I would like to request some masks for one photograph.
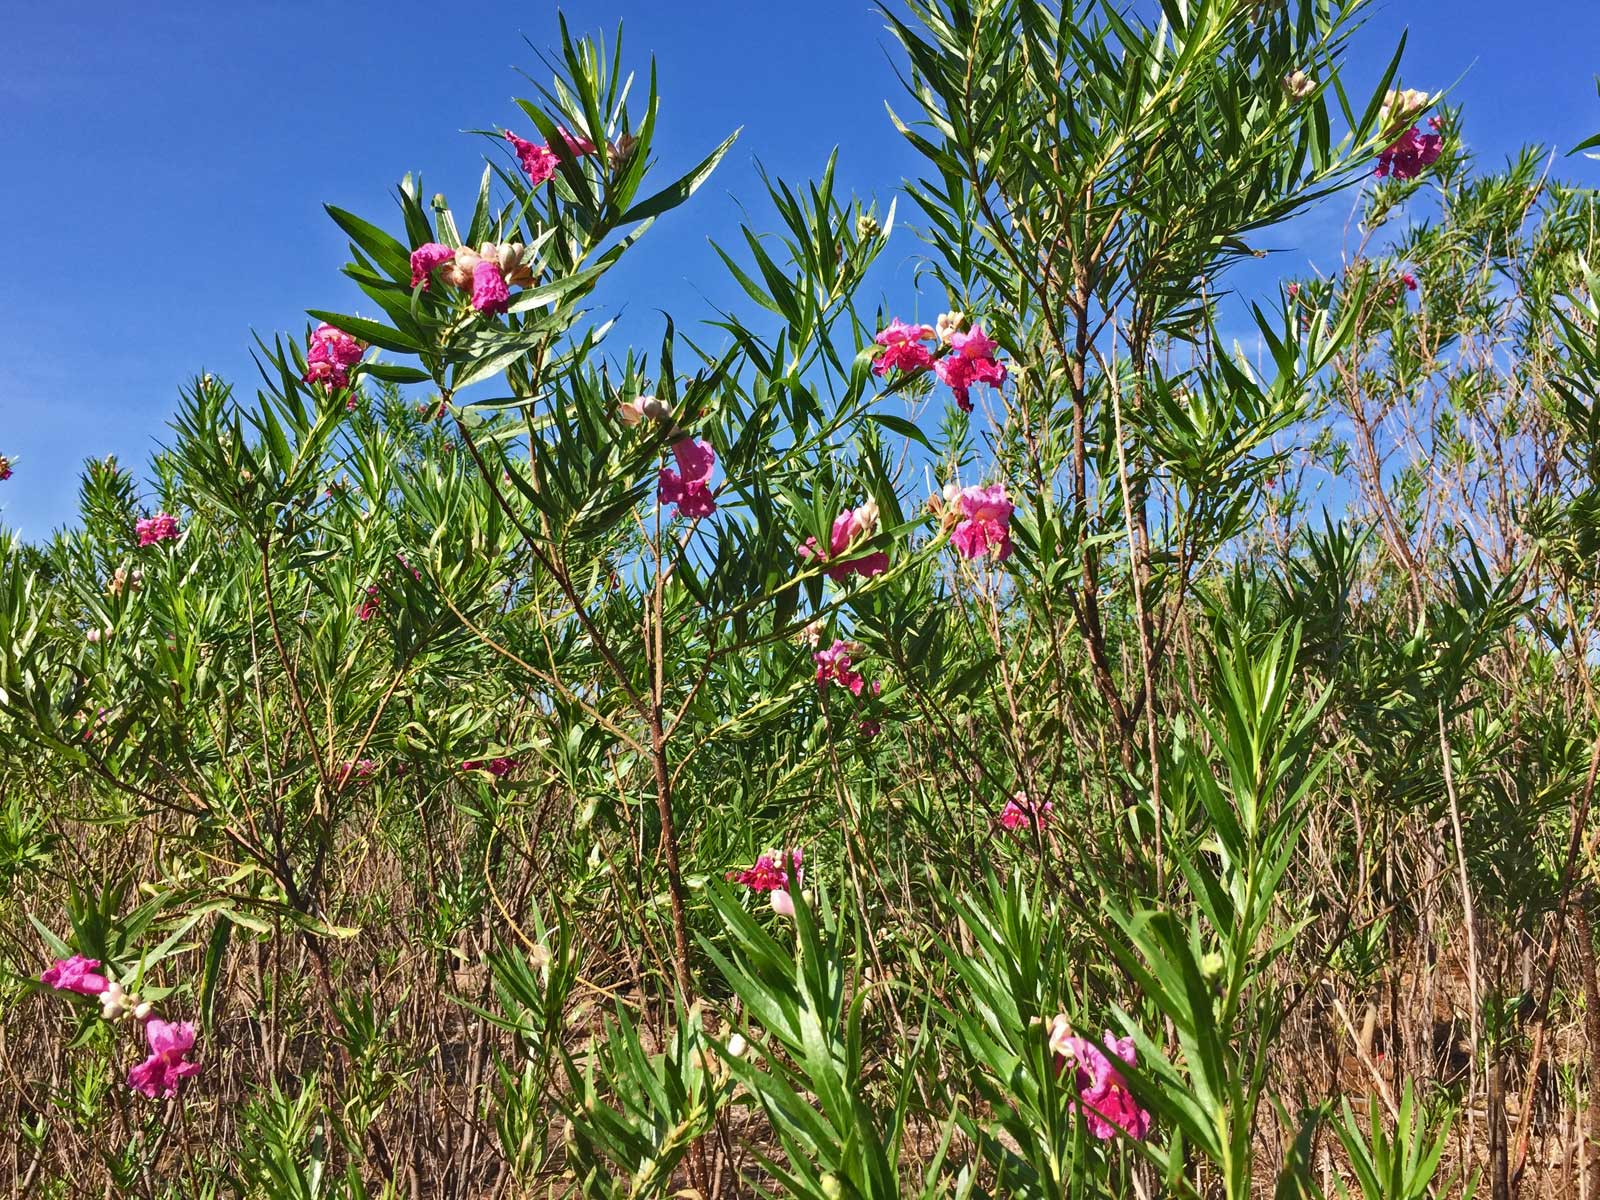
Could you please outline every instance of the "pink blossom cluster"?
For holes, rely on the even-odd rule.
[[[526,247],[522,242],[513,241],[504,243],[483,242],[475,250],[465,247],[455,248],[438,243],[425,243],[410,254],[411,287],[428,291],[436,273],[450,286],[468,293],[472,307],[479,312],[491,315],[506,312],[510,302],[510,287],[528,287],[534,280],[534,269],[525,261]],[[419,412],[426,413],[427,407],[419,406]]]
[[[1397,180],[1407,180],[1417,177],[1422,170],[1436,161],[1442,151],[1441,120],[1437,117],[1429,119],[1430,128],[1435,131],[1424,135],[1414,126],[1407,130],[1380,155],[1374,172],[1379,178],[1392,177]]]
[[[769,894],[772,909],[781,915],[793,915],[794,909],[791,892],[793,887],[803,882],[803,853],[798,847],[782,851],[772,850],[759,855],[754,865],[742,871],[731,871],[725,874],[726,881],[739,883],[755,892]]]
[[[875,335],[874,342],[886,349],[877,356],[873,369],[877,375],[886,376],[892,371],[908,372],[927,368],[933,364],[932,353],[921,343],[934,336],[934,329],[926,325],[907,324],[894,317],[888,326]]]
[[[511,144],[520,165],[534,187],[539,187],[553,178],[558,170],[560,159],[549,143],[541,144],[528,141],[507,130],[504,134],[505,139]],[[558,133],[573,157],[596,154],[596,147],[590,140],[575,136],[562,127]]]
[[[135,530],[139,546],[143,547],[165,541],[176,540],[180,534],[179,526],[175,518],[163,511],[151,517],[136,521]]]
[[[1132,1038],[1117,1038],[1105,1030],[1103,1048],[1085,1039],[1072,1035],[1070,1022],[1064,1013],[1055,1017],[1049,1035],[1049,1045],[1057,1058],[1057,1068],[1061,1073],[1072,1072],[1072,1085],[1078,1096],[1073,1108],[1081,1108],[1089,1132],[1098,1139],[1107,1140],[1120,1133],[1141,1141],[1148,1135],[1151,1125],[1151,1114],[1139,1106],[1115,1064],[1136,1065],[1136,1050]]]
[[[682,438],[673,443],[672,450],[678,469],[661,468],[658,479],[658,498],[662,504],[676,504],[676,515],[692,519],[707,517],[716,510],[715,497],[709,482],[717,457],[711,446],[697,439]]]
[[[813,658],[816,665],[816,681],[824,691],[830,684],[848,689],[853,696],[860,697],[867,686],[865,680],[853,665],[852,655],[858,648],[855,644],[836,639],[829,648],[815,652]],[[871,686],[872,695],[877,695],[881,690],[881,681],[874,681]]]
[[[827,564],[826,572],[830,579],[842,580],[855,573],[868,578],[888,570],[888,556],[884,551],[846,559],[845,552],[854,544],[877,535],[880,515],[876,503],[870,500],[853,510],[848,508],[841,511],[831,526],[829,549],[825,552],[820,549],[815,537],[808,537],[798,550],[801,558]]]
[[[341,784],[352,780],[358,783],[370,783],[376,776],[378,772],[378,764],[373,760],[364,758],[347,763],[343,769],[340,779]]]
[[[965,317],[960,313],[942,314],[937,329],[926,325],[906,324],[895,318],[875,336],[875,342],[884,348],[878,355],[873,367],[875,374],[886,375],[891,371],[908,372],[932,367],[939,379],[951,388],[958,405],[965,413],[973,410],[969,389],[980,383],[998,387],[1007,377],[1007,367],[994,358],[998,345],[979,325],[967,332],[959,328]],[[948,350],[937,360],[923,342],[936,337]]]
[[[0,456],[0,481],[4,481],[11,478],[13,473],[11,460],[4,456]]]
[[[468,760],[462,762],[461,767],[463,771],[484,770],[497,779],[503,778],[512,774],[520,765],[516,759],[505,757],[497,757],[490,760]]]
[[[324,322],[312,332],[306,353],[307,369],[302,379],[308,383],[321,382],[331,389],[343,389],[349,386],[349,369],[359,363],[367,347],[356,338]]]
[[[195,1043],[195,1028],[192,1022],[171,1023],[155,1016],[150,1004],[124,991],[120,985],[101,971],[101,961],[75,954],[71,958],[59,960],[41,974],[41,982],[52,988],[93,997],[100,1002],[102,1017],[112,1021],[128,1013],[142,1025],[149,1052],[146,1059],[129,1069],[127,1078],[130,1088],[150,1098],[176,1096],[181,1081],[198,1073],[202,1066],[187,1059]]]
[[[951,388],[958,405],[964,412],[971,412],[970,388],[978,382],[998,387],[1007,377],[1007,368],[992,357],[999,346],[979,326],[968,332],[954,332],[949,339],[950,351],[935,364],[935,371],[940,380]]]
[[[1012,549],[1009,524],[1015,508],[1002,484],[961,488],[949,483],[945,488],[942,501],[932,502],[946,527],[951,527],[951,542],[966,559],[976,559],[991,553],[998,562],[1008,558]]]
[[[376,585],[370,585],[366,590],[366,594],[357,612],[357,619],[361,622],[366,622],[372,619],[378,612],[380,608],[379,590]]]
[[[1048,800],[1036,806],[1024,791],[1018,791],[1003,807],[998,819],[1000,824],[1009,831],[1016,831],[1026,827],[1040,829],[1050,821],[1053,811],[1053,804]]]

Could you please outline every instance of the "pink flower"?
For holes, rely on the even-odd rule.
[[[377,773],[379,765],[373,760],[364,758],[346,764],[340,778],[340,784],[352,779],[360,782],[370,782]]]
[[[859,730],[862,739],[869,740],[876,738],[881,732],[881,723],[875,719],[867,718],[860,721]]]
[[[1416,278],[1411,272],[1407,271],[1402,273],[1401,280],[1407,290],[1413,292],[1417,291],[1418,285]]]
[[[1050,821],[1054,806],[1049,800],[1038,806],[1032,803],[1025,792],[1018,791],[1004,806],[999,817],[1000,824],[1008,830],[1015,831],[1026,827],[1041,828]]]
[[[596,153],[596,148],[593,142],[588,139],[574,135],[564,127],[558,127],[559,134],[569,151],[574,157]]]
[[[1421,134],[1414,125],[1380,154],[1375,173],[1380,178],[1391,176],[1398,180],[1407,180],[1417,177],[1423,169],[1436,161],[1442,149],[1442,137],[1437,133]]]
[[[976,559],[992,551],[997,561],[1004,561],[1012,550],[1008,525],[1014,509],[1002,485],[997,484],[987,487],[967,487],[959,493],[960,512],[963,518],[954,528],[950,539],[957,549],[967,559]]]
[[[529,142],[507,130],[503,136],[511,143],[520,164],[533,186],[537,187],[549,181],[556,173],[559,163],[557,156],[545,145]]]
[[[453,248],[437,243],[426,243],[411,252],[410,258],[411,276],[411,287],[415,288],[420,285],[423,290],[429,290],[432,272],[454,258],[455,252]]]
[[[3,456],[0,456],[0,481],[4,481],[10,479],[13,473],[10,460]]]
[[[379,590],[375,584],[367,588],[366,596],[357,612],[358,621],[364,622],[368,621],[376,615],[380,608],[379,595]]]
[[[509,304],[509,292],[505,279],[497,262],[483,258],[472,269],[471,306],[478,311],[492,315],[505,312]]]
[[[175,1096],[181,1081],[198,1073],[201,1068],[199,1064],[186,1061],[184,1056],[193,1048],[196,1032],[192,1022],[173,1023],[152,1017],[146,1024],[145,1031],[151,1054],[145,1061],[130,1069],[127,1079],[130,1087],[150,1098]]]
[[[511,774],[518,768],[519,764],[515,759],[504,757],[498,757],[488,761],[468,760],[461,763],[461,769],[465,771],[481,770],[486,771],[497,779],[503,778]]]
[[[1141,1140],[1149,1133],[1152,1115],[1138,1105],[1114,1063],[1136,1064],[1136,1049],[1131,1038],[1116,1038],[1107,1030],[1104,1035],[1104,1050],[1085,1039],[1071,1035],[1067,1017],[1063,1014],[1054,1018],[1048,1044],[1057,1057],[1058,1071],[1073,1071],[1073,1085],[1079,1096],[1074,1108],[1081,1106],[1089,1133],[1102,1140],[1110,1139],[1119,1131],[1130,1137]]]
[[[717,457],[711,446],[697,439],[683,438],[673,444],[672,449],[678,469],[662,468],[658,480],[658,497],[661,503],[676,504],[677,515],[691,519],[710,516],[717,508],[709,483]]]
[[[954,333],[950,338],[951,352],[935,363],[935,371],[942,382],[951,387],[958,405],[964,412],[971,412],[970,388],[977,383],[999,386],[1007,377],[1007,368],[992,357],[999,346],[984,333],[980,325],[970,331]]]
[[[316,328],[311,335],[306,356],[307,368],[303,378],[306,383],[321,382],[334,389],[348,386],[348,369],[359,362],[365,350],[365,345],[352,336],[324,322]]]
[[[89,996],[98,996],[109,988],[111,982],[97,970],[101,967],[100,961],[74,954],[71,958],[60,960],[41,974],[41,982],[54,989],[70,991]]]
[[[787,889],[779,888],[772,890],[769,894],[769,903],[774,912],[781,916],[792,917],[796,911],[791,893]]]
[[[933,363],[931,353],[920,343],[934,335],[933,327],[925,325],[907,325],[895,317],[887,327],[875,335],[874,342],[886,348],[877,358],[873,367],[875,373],[885,377],[891,370],[907,372],[926,368]]]
[[[852,645],[836,639],[828,649],[814,653],[813,658],[817,666],[816,679],[820,687],[824,689],[830,684],[845,687],[855,696],[859,697],[866,686],[863,678],[854,668],[851,661]]]
[[[793,885],[803,881],[803,853],[798,847],[784,851],[768,851],[761,854],[753,866],[742,871],[729,872],[725,874],[726,881],[739,883],[753,891],[769,893],[786,892]]]
[[[857,509],[843,509],[831,527],[829,552],[825,554],[818,548],[815,537],[808,537],[798,550],[800,557],[833,564],[827,567],[826,575],[835,580],[842,580],[854,574],[870,577],[888,570],[888,556],[883,551],[847,560],[840,558],[853,543],[874,536],[878,530],[879,512],[876,503],[870,500]]]
[[[164,541],[176,540],[179,536],[179,528],[176,519],[162,511],[153,517],[137,521],[135,528],[139,546],[143,547]]]

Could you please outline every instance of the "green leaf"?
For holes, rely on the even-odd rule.
[[[706,181],[742,131],[740,126],[693,170],[671,185],[661,190],[627,211],[619,220],[624,224],[657,216],[682,204]]]

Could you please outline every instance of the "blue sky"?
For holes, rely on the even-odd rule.
[[[409,169],[464,208],[475,190],[483,144],[461,130],[519,123],[510,97],[532,93],[514,69],[540,70],[531,48],[556,41],[555,4],[490,0],[453,9],[413,2],[110,5],[18,4],[8,15],[6,68],[0,72],[0,173],[9,212],[10,285],[0,292],[0,453],[21,461],[0,492],[0,521],[36,539],[73,517],[80,460],[109,453],[139,466],[164,436],[180,382],[205,369],[254,389],[251,331],[302,330],[304,308],[350,309],[358,294],[338,273],[346,243],[320,208],[324,200],[391,224],[391,184]],[[609,278],[599,300],[647,313],[666,308],[684,325],[736,296],[705,238],[726,238],[739,219],[771,228],[754,161],[789,179],[817,174],[836,143],[843,186],[887,201],[919,162],[886,120],[884,100],[904,109],[882,20],[865,0],[813,0],[803,6],[712,0],[588,0],[564,6],[574,30],[613,30],[621,19],[632,64],[657,56],[662,90],[661,170],[684,169],[740,124],[745,132],[715,177],[690,204],[663,219]],[[1412,30],[1403,77],[1409,87],[1457,86],[1469,143],[1490,163],[1530,140],[1567,148],[1600,129],[1594,81],[1600,10],[1591,0],[1544,0],[1518,8],[1483,0],[1389,0],[1378,5],[1359,43],[1378,72],[1403,27]],[[1347,202],[1335,213],[1298,223],[1272,270],[1286,274],[1331,255]],[[879,282],[906,311],[917,241],[899,232]],[[1556,169],[1586,183],[1600,182],[1596,165],[1574,159]]]

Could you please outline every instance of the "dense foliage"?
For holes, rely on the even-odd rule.
[[[85,465],[79,523],[40,546],[0,539],[0,878],[8,1143],[0,1170],[19,1195],[277,1196],[1138,1197],[1576,1195],[1600,1178],[1595,780],[1600,758],[1592,633],[1600,590],[1600,330],[1594,195],[1559,182],[1544,149],[1483,169],[1443,96],[1399,88],[1400,53],[1357,95],[1343,72],[1363,0],[1179,0],[1128,9],[1096,0],[913,0],[887,15],[907,96],[890,116],[926,162],[895,204],[843,197],[833,179],[770,184],[772,234],[741,227],[716,243],[748,306],[626,349],[584,307],[607,301],[607,270],[710,177],[734,138],[673,173],[655,163],[658,91],[625,68],[621,44],[561,35],[550,80],[494,142],[470,214],[406,177],[392,221],[333,209],[370,317],[311,309],[314,329],[260,343],[255,395],[210,375],[192,381],[146,481],[108,458]],[[1329,270],[1240,295],[1296,214],[1341,201],[1355,207]],[[869,297],[868,273],[887,248],[920,253],[915,292]]]

